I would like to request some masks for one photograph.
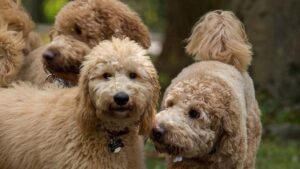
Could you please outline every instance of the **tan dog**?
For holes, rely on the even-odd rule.
[[[85,55],[89,53],[90,49],[97,45],[101,41],[110,39],[113,37],[129,37],[130,39],[135,41],[144,48],[148,48],[150,45],[150,35],[146,27],[137,14],[124,4],[117,0],[76,0],[68,3],[63,7],[56,17],[54,27],[50,34],[52,41],[48,44],[41,47],[33,51],[26,56],[22,67],[19,71],[14,79],[24,81],[29,81],[39,86],[43,86],[49,74],[56,81],[62,82],[64,86],[72,86],[77,85],[79,76],[79,69]]]
[[[88,169],[145,169],[143,161],[143,139],[139,134],[147,136],[151,130],[156,111],[156,107],[159,96],[159,86],[157,73],[153,65],[143,49],[134,42],[127,39],[122,40],[113,38],[112,41],[105,41],[101,43],[88,55],[81,71],[79,86],[74,88],[54,89],[45,89],[41,90],[24,84],[16,85],[12,88],[6,89],[1,89],[0,96],[0,168],[5,169],[61,169],[65,168]]]
[[[255,162],[256,152],[259,146],[261,133],[260,112],[255,96],[253,83],[246,70],[250,64],[252,56],[251,47],[249,43],[242,24],[234,15],[232,12],[224,11],[213,11],[205,15],[195,26],[187,47],[187,52],[194,55],[196,61],[202,60],[186,68],[174,79],[166,91],[164,97],[162,104],[162,110],[157,116],[156,126],[153,130],[152,134],[152,138],[158,151],[168,154],[168,169],[251,169],[255,168]]]
[[[5,21],[4,21],[0,19],[0,87],[7,86],[15,79],[17,74],[20,70],[23,64],[24,58],[24,53],[22,52],[25,48],[25,44],[22,33],[20,33],[13,31],[8,30],[8,26]]]
[[[75,50],[86,51],[86,46],[92,48],[97,45],[100,41],[111,39],[111,37],[129,37],[130,39],[135,41],[145,49],[150,47],[150,36],[148,30],[141,20],[138,15],[127,6],[120,1],[116,0],[75,0],[65,5],[56,17],[54,28],[51,33],[52,42],[48,45],[47,49],[43,54],[44,59],[43,60],[46,67],[51,73],[60,78],[70,82],[70,83],[77,84],[78,80],[78,75],[81,63],[85,54],[81,52],[74,55],[68,55],[70,48]],[[72,41],[79,41],[79,43],[83,43],[86,45],[80,45],[73,46]]]
[[[18,75],[21,69],[24,64],[24,60],[26,59],[26,55],[33,50],[40,46],[41,42],[38,35],[33,31],[34,27],[34,23],[26,12],[21,5],[21,2],[18,0],[15,1],[11,0],[1,0],[0,3],[0,65],[0,87],[7,87],[13,81],[18,79]]]

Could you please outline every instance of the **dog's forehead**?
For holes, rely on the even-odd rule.
[[[171,98],[179,100],[184,102],[188,102],[191,100],[195,101],[196,100],[202,100],[206,102],[210,102],[213,101],[218,100],[223,97],[228,97],[228,93],[224,85],[223,85],[205,78],[200,80],[198,79],[194,79],[186,80],[179,82],[178,82],[172,86],[169,90],[166,99]]]

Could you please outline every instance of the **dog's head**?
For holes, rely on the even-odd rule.
[[[160,152],[167,153],[173,157],[188,158],[186,159],[204,157],[218,153],[233,153],[229,151],[233,151],[236,146],[242,145],[236,137],[243,138],[238,134],[241,130],[240,123],[240,108],[233,105],[233,98],[229,88],[225,83],[223,83],[215,78],[204,77],[198,78],[192,77],[194,79],[184,80],[174,84],[167,90],[162,105],[162,111],[156,115],[156,124],[152,131],[151,138],[154,142],[157,150]]]
[[[154,117],[156,112],[156,108],[159,95],[159,87],[158,76],[154,67],[149,57],[145,55],[145,51],[137,44],[127,38],[121,40],[113,37],[112,41],[104,41],[94,48],[86,58],[87,59],[83,64],[79,84],[81,92],[79,96],[79,102],[81,109],[79,115],[79,120],[84,127],[94,127],[97,121],[107,129],[116,130],[135,125],[139,125],[141,134],[147,135],[151,129],[154,121]]]
[[[49,72],[54,74],[59,78],[66,80],[72,83],[73,84],[77,84],[79,76],[80,68],[81,64],[84,60],[84,56],[88,54],[90,52],[90,48],[84,43],[80,41],[68,36],[60,35],[61,36],[56,36],[48,46],[46,52],[43,53],[43,58],[44,64],[46,68]]]
[[[108,40],[114,37],[121,37],[125,36],[135,41],[144,48],[148,48],[150,45],[150,36],[148,31],[146,27],[136,13],[135,13],[125,5],[121,2],[116,0],[76,0],[70,2],[65,6],[61,10],[56,17],[54,28],[51,32],[50,36],[53,40],[56,36],[65,35],[72,38],[82,42],[86,44],[91,48],[95,46],[100,42],[104,40]],[[61,57],[65,57],[64,55],[66,48],[61,48],[55,52],[60,53]],[[52,53],[51,49],[44,52],[47,53]],[[78,63],[82,57],[83,56],[79,56]],[[67,67],[76,66],[78,65],[70,65]],[[67,56],[63,60],[67,61]],[[68,63],[64,63],[61,65],[65,65]],[[64,44],[67,45],[72,45],[70,44]],[[54,65],[57,67],[58,65]]]

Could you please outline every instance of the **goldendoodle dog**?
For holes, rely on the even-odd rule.
[[[125,4],[118,0],[75,0],[65,5],[56,17],[54,27],[51,33],[52,42],[48,46],[47,50],[43,54],[44,59],[43,60],[45,65],[49,72],[59,78],[74,84],[77,84],[78,80],[78,75],[81,63],[83,61],[85,54],[84,52],[77,53],[76,55],[69,55],[70,49],[65,48],[65,46],[69,46],[75,50],[86,51],[86,46],[92,48],[100,42],[111,38],[112,37],[120,37],[125,36],[135,41],[145,49],[150,46],[150,35],[146,27],[138,15],[134,12]],[[77,45],[76,48],[72,46],[72,41],[76,41],[87,45]],[[60,36],[60,39],[55,37]]]
[[[110,39],[113,37],[129,37],[130,39],[135,41],[145,49],[150,46],[150,36],[149,32],[137,14],[131,10],[128,6],[117,0],[76,0],[68,3],[62,8],[56,17],[54,27],[50,34],[50,36],[52,41],[48,44],[40,47],[26,55],[22,68],[18,71],[17,76],[13,79],[24,81],[29,81],[39,86],[43,86],[45,82],[52,81],[57,82],[65,86],[75,86],[78,82],[80,66],[86,54],[101,41]]]
[[[256,154],[260,141],[261,134],[260,111],[256,99],[252,80],[248,74],[247,69],[251,62],[252,55],[251,48],[246,35],[242,24],[232,12],[218,10],[210,12],[200,19],[194,28],[187,47],[187,52],[195,56],[195,60],[199,61],[184,69],[172,82],[165,93],[162,104],[162,110],[156,117],[156,126],[153,128],[151,136],[158,151],[168,154],[167,159],[169,169],[251,169],[255,168]]]
[[[0,86],[5,87],[9,85],[12,81],[16,80],[18,75],[21,70],[24,61],[27,54],[41,45],[39,36],[33,31],[34,27],[34,23],[26,12],[21,5],[19,0],[14,1],[12,0],[1,0],[0,3]]]
[[[30,52],[35,49],[41,45],[41,42],[39,37],[34,31],[35,25],[31,18],[21,5],[21,0],[1,0],[0,3],[0,18],[1,18],[6,22],[8,26],[8,30],[22,33],[26,45],[22,52],[26,55]]]
[[[1,87],[8,86],[15,78],[17,74],[20,70],[23,64],[24,58],[24,53],[22,52],[25,48],[25,43],[23,38],[22,37],[22,33],[17,33],[19,32],[9,30],[8,27],[7,23],[3,20],[0,19],[0,85]]]
[[[128,39],[118,39],[114,38],[110,41],[103,41],[90,52],[83,64],[80,75],[79,86],[71,88],[38,89],[29,85],[23,84],[15,85],[11,88],[1,89],[0,96],[0,168],[5,169],[123,169],[145,169],[143,161],[143,140],[142,135],[147,136],[152,128],[156,111],[160,88],[156,71],[149,57],[145,55],[145,50],[135,42]]]

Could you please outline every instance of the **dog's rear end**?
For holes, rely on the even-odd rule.
[[[252,56],[251,48],[241,22],[235,16],[232,12],[222,11],[219,10],[207,13],[195,26],[186,49],[188,53],[194,55],[195,60],[202,62],[197,62],[183,70],[172,82],[166,91],[162,105],[162,110],[157,116],[157,121],[156,126],[153,130],[152,137],[158,150],[169,154],[168,160],[169,168],[174,169],[200,168],[207,169],[226,169],[230,168],[239,169],[249,169],[255,167],[255,158],[260,140],[261,131],[260,114],[254,91],[253,83],[247,72],[247,69],[251,62]]]

